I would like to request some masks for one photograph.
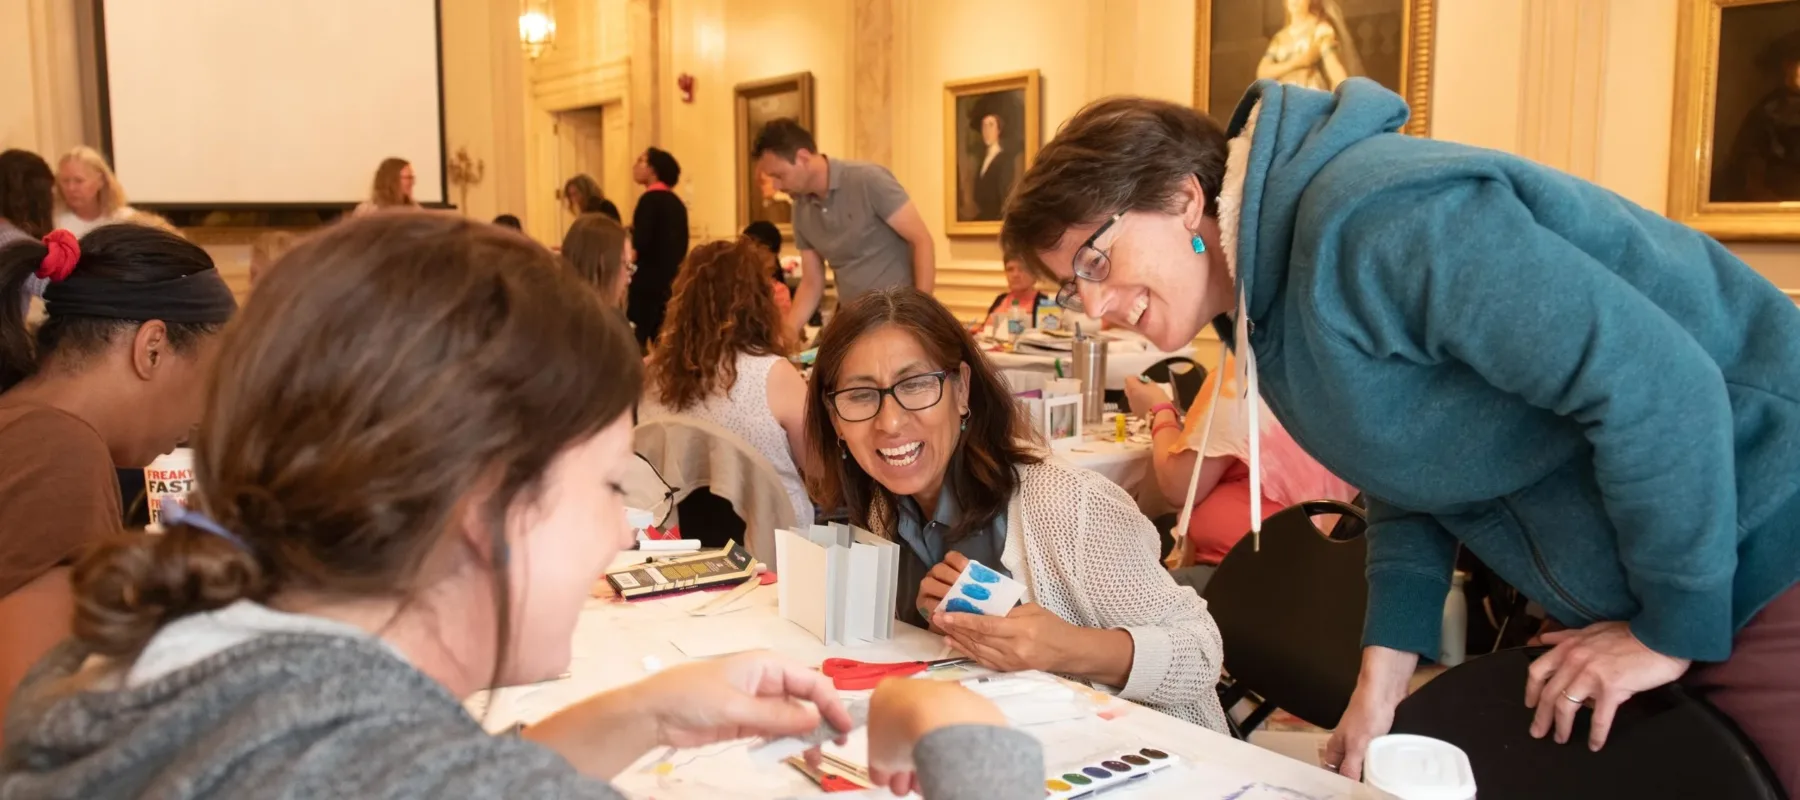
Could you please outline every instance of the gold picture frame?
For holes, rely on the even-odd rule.
[[[780,117],[792,117],[809,131],[814,131],[814,77],[809,71],[737,84],[734,88],[735,123],[737,147],[737,223],[739,230],[756,220],[766,220],[774,223],[785,238],[792,238],[792,200],[782,195],[757,172],[750,150],[756,135],[768,120]]]
[[[1679,9],[1668,216],[1721,240],[1800,240],[1800,194],[1793,191],[1795,173],[1783,170],[1789,191],[1771,191],[1767,169],[1758,176],[1745,128],[1756,123],[1759,92],[1769,91],[1760,84],[1779,86],[1780,78],[1760,74],[1769,66],[1761,62],[1786,38],[1791,46],[1800,34],[1800,28],[1781,29],[1763,16],[1791,16],[1788,25],[1800,25],[1800,0],[1682,0]]]
[[[1397,12],[1399,27],[1397,40],[1399,53],[1383,54],[1377,49],[1371,49],[1371,68],[1361,73],[1382,83],[1405,99],[1412,112],[1401,132],[1421,137],[1430,135],[1432,60],[1435,37],[1436,0],[1385,0],[1398,8],[1373,15],[1390,18]],[[1285,12],[1285,0],[1196,0],[1196,24],[1194,82],[1194,106],[1225,123],[1242,92],[1254,78],[1254,68],[1269,40],[1264,38],[1259,48],[1247,53],[1238,47],[1237,59],[1249,58],[1251,66],[1235,95],[1213,98],[1215,8],[1224,8],[1239,13],[1258,15],[1266,32],[1270,21]],[[1335,7],[1346,0],[1325,0]],[[1215,107],[1215,102],[1233,105]],[[1366,9],[1371,2],[1357,4]]]
[[[944,187],[946,234],[956,236],[997,236],[1001,228],[1000,206],[1037,155],[1042,136],[1040,74],[1036,69],[1012,73],[947,82],[944,90],[945,172]],[[999,149],[989,158],[988,149],[997,145]]]

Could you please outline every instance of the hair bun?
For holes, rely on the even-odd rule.
[[[77,602],[73,633],[99,654],[117,657],[134,657],[165,624],[188,615],[221,608],[241,599],[260,597],[263,581],[262,570],[240,547],[201,529],[177,523],[161,535],[137,534],[103,543],[79,561],[71,574]]]

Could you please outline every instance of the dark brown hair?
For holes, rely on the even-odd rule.
[[[610,291],[624,268],[623,251],[627,233],[616,219],[603,213],[585,213],[578,217],[566,233],[561,248],[563,258],[577,275],[603,293]],[[605,296],[605,301],[610,305],[619,305],[624,298]]]
[[[133,331],[156,316],[148,313],[142,321],[51,313],[32,336],[27,330],[22,299],[25,282],[38,269],[49,251],[42,241],[19,241],[0,247],[0,392],[30,376],[54,357],[62,367],[79,367],[80,359],[102,349],[118,335]],[[79,240],[80,252],[73,274],[126,286],[167,281],[213,269],[213,263],[206,251],[176,234],[157,228],[131,222],[99,226]],[[168,344],[177,352],[186,353],[203,337],[217,332],[224,326],[218,323],[167,323]]]
[[[49,165],[35,153],[17,149],[9,149],[0,153],[0,217],[32,238],[42,238],[52,230],[56,179]]]
[[[515,233],[458,217],[418,211],[359,217],[309,237],[284,256],[255,291],[239,324],[227,331],[207,392],[207,411],[196,440],[196,496],[199,507],[247,543],[247,549],[187,525],[173,525],[165,535],[108,543],[76,564],[76,636],[99,654],[132,658],[161,627],[183,616],[294,590],[344,597],[411,597],[440,577],[426,562],[473,492],[490,489],[488,504],[477,511],[488,521],[498,630],[496,676],[510,637],[503,524],[514,504],[531,502],[553,458],[626,414],[638,394],[641,376],[635,343],[625,324],[548,251]]]
[[[846,505],[854,524],[868,528],[872,500],[880,496],[886,517],[879,526],[891,531],[896,498],[864,471],[856,459],[844,456],[825,395],[836,389],[847,353],[858,340],[883,326],[893,325],[915,336],[935,367],[954,372],[960,364],[969,366],[969,412],[966,429],[948,465],[945,480],[962,514],[945,538],[953,543],[990,524],[1006,507],[1018,485],[1015,466],[1037,463],[1042,459],[1023,443],[1029,433],[1010,391],[963,327],[939,301],[908,286],[867,293],[837,312],[821,334],[807,405],[808,436],[815,460],[824,467],[809,474],[813,496],[826,506]],[[944,402],[949,402],[952,386],[946,385]]]
[[[701,402],[711,394],[727,392],[735,383],[737,354],[780,355],[785,352],[786,334],[773,298],[769,275],[763,268],[763,257],[747,239],[707,243],[693,250],[679,270],[648,376],[662,404],[679,411]]]
[[[1111,97],[1091,103],[1075,114],[1040,152],[1007,201],[1001,233],[1002,248],[1021,253],[1027,266],[1043,278],[1056,279],[1038,254],[1053,249],[1071,226],[1096,223],[1120,211],[1171,211],[1181,184],[1189,174],[1196,177],[1206,198],[1205,214],[1217,215],[1216,198],[1223,182],[1228,141],[1219,125],[1199,110],[1171,102],[1139,97]]]
[[[752,144],[751,155],[752,159],[759,158],[765,152],[771,152],[788,162],[793,163],[798,152],[802,148],[817,155],[818,149],[812,134],[796,120],[792,118],[783,117],[771,120],[765,124],[756,136]]]

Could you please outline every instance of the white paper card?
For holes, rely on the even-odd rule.
[[[780,530],[776,531],[778,588],[778,607],[781,616],[825,641],[830,600],[826,578],[827,566],[827,552],[804,535],[793,531]]]
[[[803,531],[776,531],[778,603],[781,615],[832,645],[861,641],[876,641],[891,638],[895,598],[897,594],[898,546],[848,525],[813,525]]]
[[[969,613],[990,616],[1006,616],[1025,594],[1024,585],[972,559],[933,612],[950,612]]]

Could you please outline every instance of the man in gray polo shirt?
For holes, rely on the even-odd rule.
[[[840,304],[866,293],[908,284],[928,293],[933,290],[935,278],[934,248],[931,235],[913,202],[887,169],[877,164],[827,157],[819,152],[811,134],[793,119],[785,118],[769,121],[757,135],[751,152],[758,168],[794,199],[793,224],[795,243],[802,256],[803,276],[786,323],[797,333],[817,309],[824,291],[824,267],[828,263],[833,270]]]

